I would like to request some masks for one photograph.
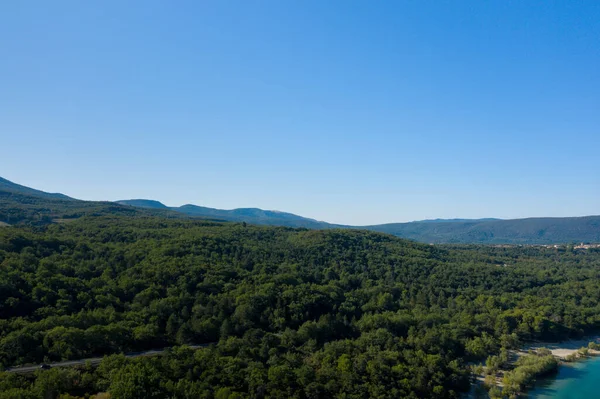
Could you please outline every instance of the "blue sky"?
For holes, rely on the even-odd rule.
[[[0,176],[46,191],[59,191],[81,199],[108,200],[151,197],[172,206],[188,203],[221,208],[254,207],[283,210],[331,222],[361,224],[406,221],[429,218],[600,215],[600,1],[311,1],[56,1],[1,2],[0,12]]]

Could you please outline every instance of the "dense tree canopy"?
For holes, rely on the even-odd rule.
[[[44,227],[0,228],[0,364],[4,367],[181,345],[162,357],[128,359],[115,355],[107,357],[98,368],[40,370],[33,375],[0,374],[0,398],[19,398],[83,396],[107,391],[115,398],[155,397],[160,398],[365,398],[429,397],[455,398],[469,387],[468,361],[483,359],[530,339],[560,339],[584,334],[600,327],[600,251],[576,251],[570,248],[455,246],[432,246],[401,240],[384,234],[351,230],[316,231],[147,217],[99,216]],[[191,350],[186,344],[215,343],[206,349]]]

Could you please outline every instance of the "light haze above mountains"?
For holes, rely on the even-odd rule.
[[[262,1],[258,2],[186,1],[175,7],[168,1],[133,1],[46,1],[29,8],[19,1],[3,1],[0,16],[1,76],[7,77],[0,86],[1,175],[21,184],[91,200],[142,198],[159,199],[168,205],[194,204],[226,209],[249,207],[283,210],[333,223],[358,225],[440,218],[523,218],[533,216],[583,216],[599,213],[600,183],[600,111],[600,8],[597,1],[386,1]]]

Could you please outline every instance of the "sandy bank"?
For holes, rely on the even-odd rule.
[[[600,344],[600,335],[583,338],[578,340],[571,340],[559,342],[538,342],[525,344],[520,350],[509,350],[509,370],[517,362],[520,357],[529,354],[529,351],[536,351],[543,348],[550,350],[552,354],[562,362],[566,361],[567,357],[574,354],[578,354],[581,347],[588,348],[589,342]],[[474,374],[474,383],[471,390],[465,397],[470,398],[487,397],[486,393],[482,396],[482,388],[485,383],[486,374],[484,366],[482,374]],[[493,379],[497,387],[503,388],[503,377],[508,372],[507,368],[501,368],[493,375]],[[587,356],[595,356],[600,355],[600,351],[588,349]]]
[[[572,340],[552,343],[550,342],[538,342],[525,345],[521,351],[516,352],[520,356],[526,354],[530,350],[537,350],[541,348],[546,348],[550,350],[554,356],[562,360],[573,353],[577,353],[579,349],[583,347],[587,348],[590,342],[600,343],[600,336],[594,336],[592,337],[585,338],[578,340]],[[600,351],[596,350],[589,350],[589,355],[600,355]]]

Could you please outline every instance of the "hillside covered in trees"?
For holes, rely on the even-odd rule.
[[[590,243],[600,243],[600,216],[587,216],[585,217],[571,217],[553,218],[549,217],[506,220],[495,219],[491,220],[428,221],[418,222],[384,224],[382,225],[366,226],[365,229],[386,233],[423,242],[434,243],[469,243],[492,244],[517,244],[522,245],[541,244]]]
[[[151,215],[98,215],[45,226],[0,228],[0,362],[2,367],[108,355],[98,368],[89,367],[40,370],[31,375],[0,373],[0,398],[84,397],[104,391],[116,398],[365,398],[456,398],[469,388],[469,362],[478,362],[531,339],[559,340],[597,330],[600,325],[600,253],[596,250],[551,249],[530,247],[438,246],[420,244],[373,232],[348,230],[311,230],[165,218]],[[175,346],[166,356],[130,359],[113,354]],[[192,350],[185,345],[211,343],[209,348]]]
[[[34,226],[46,226],[50,224],[69,222],[85,216],[120,215],[137,216],[156,216],[181,218],[186,216],[179,213],[164,209],[150,209],[133,207],[106,201],[85,201],[74,199],[62,194],[53,194],[33,189],[13,183],[5,179],[0,178],[0,227],[7,225]]]
[[[9,224],[44,225],[91,215],[156,215],[166,217],[238,222],[243,222],[260,225],[295,227],[314,229],[360,229],[381,232],[425,243],[442,243],[517,244],[522,245],[541,244],[600,243],[600,216],[549,218],[534,218],[507,220],[493,219],[442,219],[364,226],[354,226],[333,224],[304,217],[290,213],[252,208],[242,208],[226,210],[188,204],[178,207],[169,207],[156,200],[136,199],[113,202],[76,200],[63,194],[52,194],[26,187],[0,178],[0,225]]]

